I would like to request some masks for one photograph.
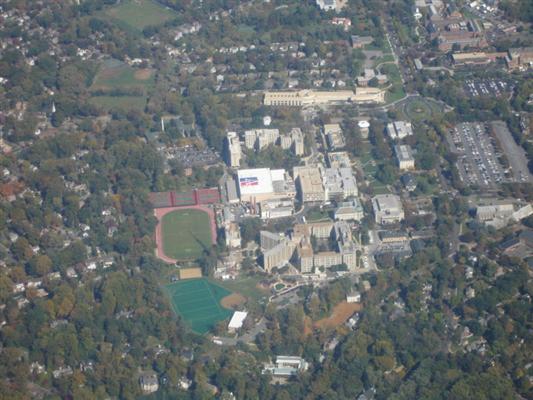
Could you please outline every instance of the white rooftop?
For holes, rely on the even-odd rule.
[[[230,329],[238,329],[242,327],[243,323],[247,316],[247,312],[237,311],[235,311],[228,325],[229,330]]]

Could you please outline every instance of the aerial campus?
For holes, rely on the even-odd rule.
[[[533,399],[533,3],[529,0],[200,0],[82,0],[55,2],[4,0],[0,6],[0,399],[262,399],[453,400]]]

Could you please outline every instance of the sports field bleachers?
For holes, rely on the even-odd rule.
[[[154,208],[175,207],[179,206],[202,205],[220,203],[220,194],[217,188],[209,188],[207,189],[198,189],[182,192],[168,191],[170,192],[154,192],[150,193],[149,198]]]

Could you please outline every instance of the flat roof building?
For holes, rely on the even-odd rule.
[[[272,219],[288,217],[294,215],[294,199],[275,199],[261,202],[260,205],[261,219]]]
[[[402,204],[399,196],[391,194],[385,194],[381,195],[377,195],[372,198],[373,212],[374,210],[375,220],[377,224],[390,224],[397,223],[404,219],[404,213]]]
[[[245,130],[245,147],[248,149],[262,150],[264,148],[272,144],[276,144],[280,136],[279,129],[260,128],[260,129]]]
[[[353,220],[360,221],[364,217],[363,208],[360,202],[356,197],[354,199],[340,203],[335,211],[334,216],[336,220]]]
[[[263,373],[270,373],[275,376],[280,377],[289,377],[298,373],[298,372],[307,370],[309,365],[304,359],[300,357],[290,356],[277,356],[274,364],[265,364],[264,366]]]
[[[327,168],[324,170],[323,183],[325,190],[326,199],[331,200],[341,200],[345,198],[358,195],[358,190],[355,177],[351,168],[343,167],[341,168]]]
[[[337,152],[329,152],[326,154],[328,166],[331,168],[335,168],[346,167],[350,168],[351,166],[351,161],[349,156],[347,152],[343,151],[339,151]]]
[[[270,168],[257,168],[255,169],[249,169],[239,170],[237,174],[237,180],[241,201],[250,202],[259,202],[271,199],[282,198],[294,198],[296,194],[294,182],[287,172],[282,169],[271,170]]]
[[[413,135],[412,125],[410,122],[402,121],[394,121],[394,122],[387,124],[386,130],[390,138],[394,140],[398,139],[402,139],[409,136]]]
[[[325,124],[323,127],[324,134],[329,147],[332,150],[343,148],[345,145],[345,141],[340,124]]]
[[[233,167],[239,167],[241,161],[242,155],[242,151],[240,141],[238,136],[236,132],[228,132],[226,138],[226,159],[228,166]]]
[[[266,231],[260,231],[260,243],[263,256],[263,266],[266,272],[271,272],[272,269],[276,268],[280,268],[286,265],[293,255],[295,249],[295,245],[293,242],[283,235]]]
[[[396,159],[400,170],[402,171],[415,169],[415,160],[413,156],[411,146],[407,145],[395,145],[394,148]]]
[[[361,103],[383,103],[385,100],[385,92],[378,88],[366,87],[368,88],[356,88],[355,92],[350,90],[326,91],[317,91],[306,89],[298,91],[292,91],[266,92],[264,98],[264,105],[269,106],[298,107],[309,105],[315,105],[333,103],[344,103],[348,102]]]
[[[229,323],[228,324],[228,329],[231,333],[231,331],[235,331],[243,326],[244,321],[249,313],[242,311],[235,311]]]
[[[299,195],[302,202],[324,202],[326,199],[325,191],[322,182],[322,178],[320,168],[317,166],[301,166],[299,167],[294,167],[293,174],[299,191]]]

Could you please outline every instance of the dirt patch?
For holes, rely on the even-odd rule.
[[[334,328],[344,323],[356,312],[362,310],[362,305],[359,303],[348,303],[344,301],[335,306],[331,315],[328,317],[315,322],[314,327],[319,329],[330,328]]]
[[[146,69],[140,69],[135,71],[134,75],[135,79],[140,80],[148,80],[152,75],[152,70],[150,69],[144,68]]]
[[[202,276],[202,272],[201,268],[184,268],[179,270],[180,280],[197,278],[201,278]]]
[[[223,298],[220,302],[223,307],[231,309],[236,307],[245,303],[246,299],[245,297],[238,293],[231,293],[233,294],[227,296]]]

